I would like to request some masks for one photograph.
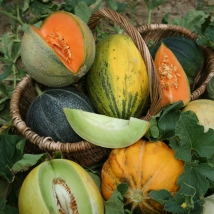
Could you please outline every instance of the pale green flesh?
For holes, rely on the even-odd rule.
[[[69,123],[73,129],[79,136],[88,141],[94,144],[102,147],[111,148],[120,148],[128,146],[134,143],[138,140],[143,137],[150,127],[150,123],[146,121],[139,119],[131,117],[130,120],[127,120],[110,117],[103,115],[88,112],[76,109],[64,108],[64,112]]]
[[[43,200],[44,200],[47,208],[51,214],[59,213],[56,202],[53,192],[52,183],[53,179],[59,178],[63,179],[70,188],[72,192],[76,199],[77,204],[79,213],[82,214],[86,214],[84,213],[90,214],[94,213],[93,211],[90,203],[91,199],[89,194],[87,191],[87,184],[84,183],[81,177],[84,175],[81,175],[68,163],[62,160],[61,161],[57,159],[56,160],[52,160],[47,162],[43,164],[39,171],[40,184],[40,188]]]

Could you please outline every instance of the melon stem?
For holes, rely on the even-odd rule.
[[[41,89],[37,83],[36,82],[35,87],[36,91],[39,97],[41,94],[43,94],[42,90]]]

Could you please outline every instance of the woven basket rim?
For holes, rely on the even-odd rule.
[[[15,88],[11,98],[10,107],[10,115],[12,119],[14,125],[18,131],[20,133],[24,133],[25,138],[39,147],[40,149],[50,151],[58,151],[67,152],[74,151],[72,152],[88,149],[92,149],[97,146],[87,141],[82,140],[82,141],[73,143],[67,142],[63,143],[59,141],[55,142],[51,137],[43,137],[32,131],[26,124],[22,119],[22,117],[19,112],[19,108],[18,103],[20,97],[21,91],[25,89],[26,85],[30,82],[33,82],[34,80],[30,75],[26,74],[18,84],[16,88]]]

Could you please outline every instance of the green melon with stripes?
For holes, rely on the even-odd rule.
[[[98,113],[109,116],[124,119],[128,119],[131,117],[140,117],[146,105],[149,94],[149,82],[146,67],[143,59],[139,51],[130,37],[126,35],[118,34],[111,35],[100,41],[96,46],[96,53],[94,62],[86,77],[88,93],[91,100]]]

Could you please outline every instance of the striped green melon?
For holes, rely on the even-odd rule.
[[[86,77],[88,93],[91,100],[98,113],[109,116],[124,119],[128,119],[131,117],[139,117],[142,113],[146,104],[149,93],[149,82],[146,67],[142,56],[130,37],[122,34],[116,34],[107,37],[99,42],[96,46],[96,53],[94,62]]]
[[[24,33],[21,44],[21,55],[22,61],[28,74],[38,82],[50,87],[61,87],[69,85],[77,81],[88,72],[93,62],[95,55],[95,42],[92,34],[88,26],[78,17],[70,13],[63,11],[58,11],[48,16],[39,29],[31,26]]]

